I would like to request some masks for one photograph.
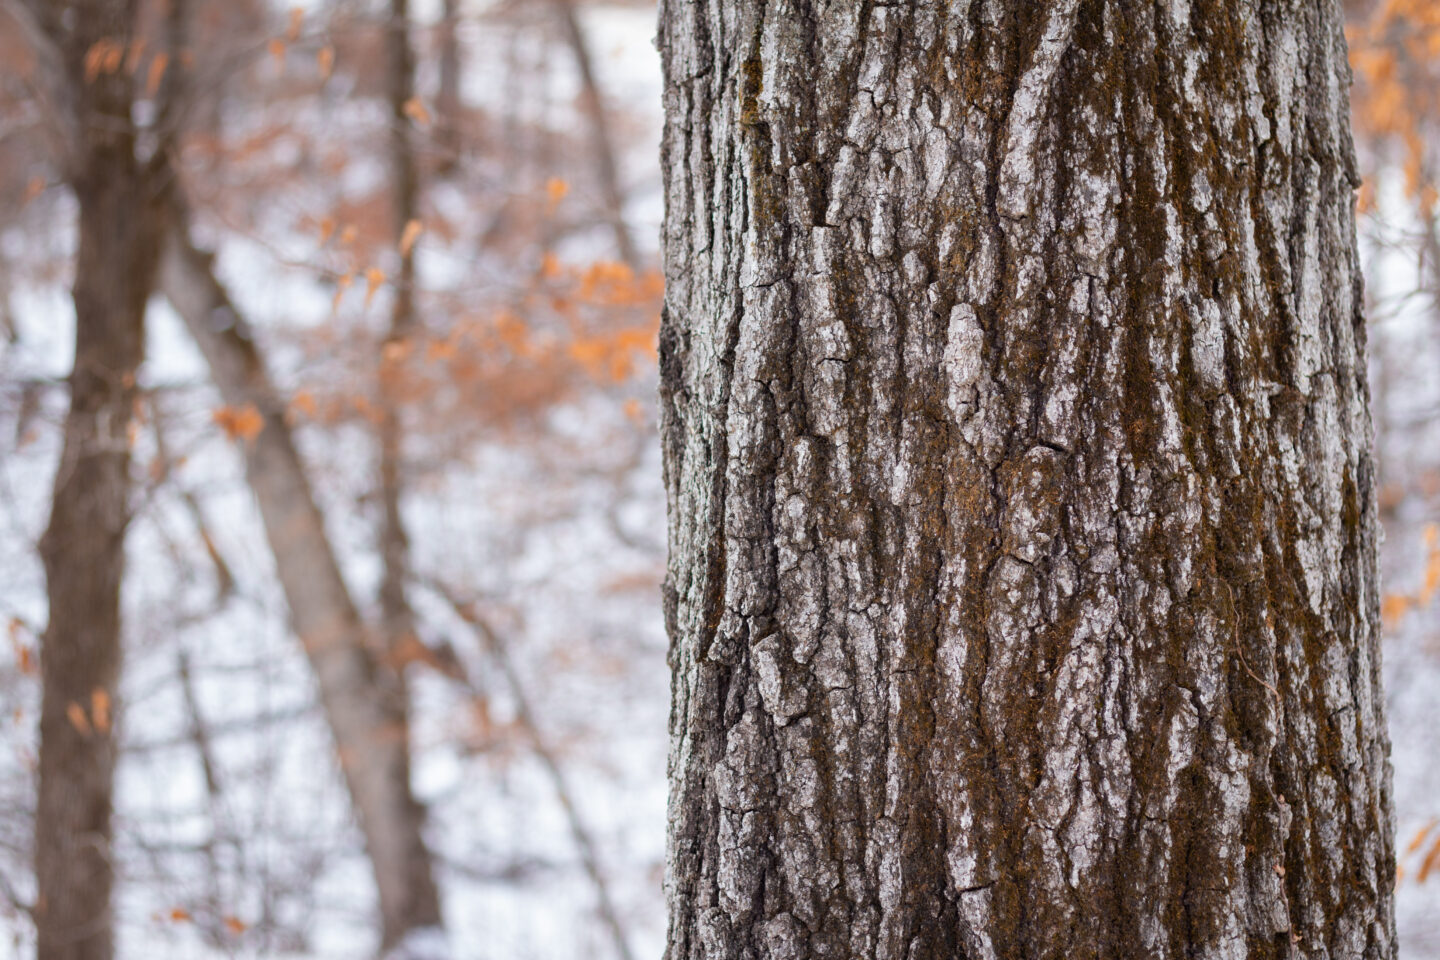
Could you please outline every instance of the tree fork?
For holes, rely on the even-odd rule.
[[[1353,194],[1358,181],[1347,119],[1349,78],[1339,8],[1329,1],[1147,4],[1124,0],[876,5],[858,0],[663,0],[666,306],[661,331],[661,400],[671,551],[665,594],[673,676],[668,958],[1394,958],[1392,811],[1379,653],[1375,486]]]

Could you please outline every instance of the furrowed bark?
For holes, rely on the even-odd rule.
[[[404,692],[379,654],[342,578],[285,414],[285,404],[272,387],[242,318],[212,271],[212,256],[192,245],[184,212],[177,204],[172,213],[161,262],[160,285],[207,360],[213,379],[227,404],[237,407],[254,406],[264,418],[264,428],[245,448],[247,479],[257,502],[295,629],[316,676],[321,702],[365,841],[378,892],[382,924],[382,951],[394,946],[415,926],[439,926],[438,906],[430,857],[422,836],[423,812],[410,789],[407,730],[394,719],[405,714],[393,699]]]
[[[662,0],[659,35],[666,76],[666,305],[661,331],[661,398],[671,557],[665,592],[673,678],[668,958],[1386,958],[1395,957],[1391,793],[1379,666],[1375,483],[1352,193],[1358,183],[1347,120],[1348,73],[1335,3],[1090,0],[879,5],[856,0]]]
[[[107,960],[113,955],[111,822],[115,743],[112,716],[122,653],[120,593],[125,566],[124,542],[129,520],[131,430],[138,398],[136,376],[143,358],[145,309],[153,285],[159,221],[150,178],[135,154],[135,132],[130,120],[130,77],[116,72],[87,75],[86,53],[104,38],[123,45],[133,23],[134,4],[91,2],[72,10],[74,26],[63,30],[54,9],[41,9],[34,18],[53,43],[46,66],[62,72],[50,78],[58,99],[75,112],[58,120],[65,130],[62,161],[80,211],[73,297],[76,319],[75,355],[62,455],[55,474],[51,516],[38,548],[46,574],[50,614],[41,650],[42,698],[35,838],[37,956],[42,960]]]

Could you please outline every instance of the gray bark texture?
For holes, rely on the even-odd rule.
[[[1394,958],[1391,788],[1379,666],[1375,483],[1352,195],[1358,181],[1347,119],[1349,75],[1337,2],[1087,0],[873,3],[866,0],[662,0],[659,43],[665,66],[666,307],[661,329],[661,404],[672,554],[664,593],[673,667],[668,960],[843,958],[1093,958]]]

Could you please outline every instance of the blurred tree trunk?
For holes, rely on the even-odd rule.
[[[263,417],[263,428],[245,447],[247,479],[258,505],[294,627],[317,678],[321,702],[362,831],[377,886],[382,924],[382,951],[398,946],[414,929],[440,927],[439,906],[431,860],[422,835],[424,811],[414,797],[409,780],[408,731],[395,698],[402,688],[362,619],[342,577],[285,414],[287,405],[270,384],[261,358],[241,316],[213,273],[211,256],[191,244],[186,214],[176,201],[161,262],[160,285],[207,360],[213,379],[227,404],[237,408],[253,406]]]
[[[1394,958],[1391,790],[1379,665],[1375,486],[1352,191],[1358,185],[1347,119],[1348,72],[1338,6],[1328,3],[1148,4],[1119,0],[906,4],[663,0],[660,40],[666,75],[666,309],[661,331],[662,420],[672,553],[665,593],[673,675],[668,958],[711,958]]]
[[[581,106],[589,127],[593,165],[600,186],[605,215],[610,225],[620,260],[637,271],[642,265],[624,213],[624,196],[608,114],[594,69],[588,43],[573,0],[551,0],[559,18],[565,40],[573,55],[581,85]]]
[[[380,703],[397,740],[396,775],[408,801],[394,812],[407,820],[396,827],[411,846],[403,851],[407,885],[404,899],[382,904],[386,946],[398,943],[412,930],[441,927],[442,916],[431,856],[423,840],[425,810],[410,790],[410,751],[409,698],[405,678],[406,665],[424,653],[406,592],[410,574],[408,539],[401,510],[404,476],[403,380],[407,357],[417,331],[414,246],[418,234],[410,234],[410,223],[418,223],[419,174],[407,105],[414,95],[414,55],[410,44],[409,0],[391,0],[387,45],[386,80],[391,116],[389,156],[393,230],[400,266],[393,280],[391,326],[383,345],[379,368],[379,469],[382,512],[379,541],[382,564],[379,604],[387,668],[376,675],[383,688]]]
[[[402,385],[407,353],[417,328],[414,307],[414,239],[406,236],[409,224],[417,219],[419,184],[407,104],[413,96],[414,60],[409,40],[408,0],[391,0],[387,42],[386,84],[390,110],[389,162],[392,232],[400,267],[393,278],[390,328],[383,343],[379,366],[380,423],[378,432],[382,513],[380,547],[383,569],[379,600],[388,649],[393,653],[415,632],[405,590],[408,573],[408,542],[400,510],[403,463]]]
[[[80,211],[74,286],[75,352],[63,449],[55,477],[51,517],[39,547],[47,578],[50,615],[41,653],[43,683],[35,837],[37,956],[43,960],[104,960],[113,954],[111,821],[115,739],[111,720],[121,660],[121,586],[125,567],[124,542],[129,519],[131,429],[138,397],[136,375],[143,358],[145,312],[154,277],[159,222],[150,177],[136,157],[129,74],[91,53],[102,40],[124,51],[134,20],[134,3],[96,1],[70,5],[64,21],[55,7],[36,8],[36,21],[47,36],[73,115],[61,121],[68,132],[63,163]]]
[[[263,428],[245,447],[247,480],[257,502],[294,627],[317,678],[321,702],[360,825],[377,887],[381,925],[381,950],[389,959],[408,960],[408,936],[422,930],[432,958],[443,940],[439,894],[431,856],[423,837],[425,811],[411,790],[408,709],[403,674],[406,661],[396,637],[414,637],[404,596],[405,547],[403,527],[398,526],[398,460],[387,455],[398,449],[398,425],[384,435],[384,462],[395,484],[394,514],[388,497],[381,545],[386,570],[381,592],[382,624],[376,632],[365,623],[344,581],[286,417],[286,404],[270,383],[261,356],[241,315],[214,273],[212,256],[196,247],[190,239],[190,215],[180,185],[168,192],[167,231],[160,266],[160,285],[206,359],[213,380],[228,406],[255,409],[263,419]],[[391,108],[392,179],[400,232],[415,206],[417,178],[406,113],[413,86],[413,63],[408,44],[408,13],[404,0],[395,0],[387,36],[387,94]],[[413,259],[405,255],[394,282],[397,292],[395,322],[407,330],[412,320]],[[169,46],[183,50],[189,21],[183,0],[172,0]],[[194,93],[177,80],[163,90],[169,112],[179,116]]]
[[[437,175],[448,176],[456,169],[463,149],[461,79],[462,58],[459,34],[459,0],[443,0],[442,16],[439,28],[439,88],[436,100],[437,116],[435,139],[437,154]]]

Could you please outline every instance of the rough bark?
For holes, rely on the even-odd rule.
[[[263,417],[264,427],[245,448],[247,480],[257,502],[294,627],[316,676],[320,698],[365,841],[378,892],[384,951],[398,944],[415,927],[439,926],[438,903],[430,858],[422,834],[424,815],[410,788],[407,731],[394,720],[404,712],[392,702],[400,688],[361,617],[343,579],[285,415],[285,405],[268,380],[260,356],[239,313],[213,273],[211,256],[190,242],[186,214],[177,202],[172,214],[160,266],[160,285],[207,360],[213,379],[226,403],[236,407],[253,406]]]
[[[37,956],[43,960],[106,960],[113,955],[111,817],[116,745],[111,717],[121,662],[120,590],[125,566],[124,541],[129,521],[131,429],[138,397],[136,375],[143,358],[145,312],[156,268],[158,219],[151,178],[136,157],[128,75],[116,71],[86,77],[86,52],[103,37],[125,41],[134,21],[134,4],[95,2],[70,10],[74,21],[64,26],[53,7],[36,11],[60,73],[51,79],[73,113],[63,118],[62,163],[80,209],[73,297],[76,321],[75,351],[62,453],[55,477],[51,515],[39,548],[46,575],[50,614],[41,652],[42,698],[35,838]]]
[[[673,675],[668,958],[1394,958],[1392,816],[1378,645],[1375,492],[1352,191],[1358,183],[1347,121],[1348,74],[1339,9],[1333,2],[1079,0],[878,4],[857,0],[663,0],[660,39],[666,78],[666,308],[661,330],[661,402],[672,553],[665,591]]]

